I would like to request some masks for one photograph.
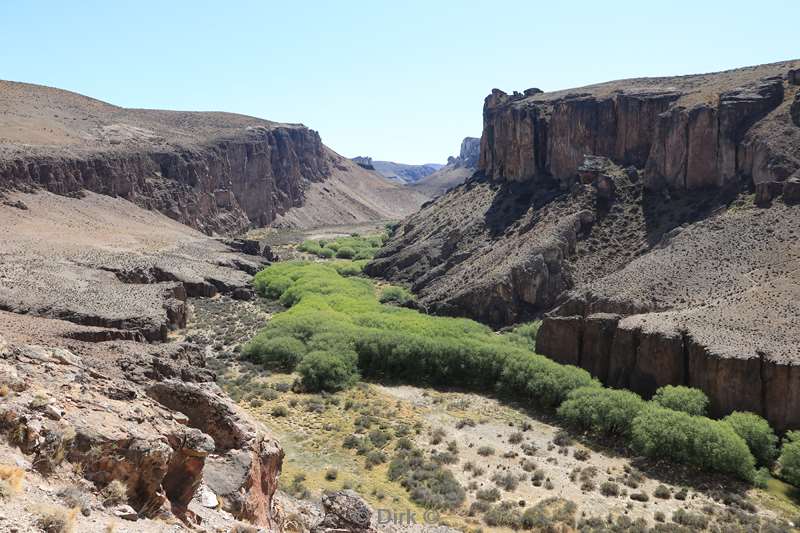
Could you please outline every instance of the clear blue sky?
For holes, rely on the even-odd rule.
[[[0,0],[0,78],[48,85],[71,90],[123,106],[193,110],[224,110],[289,122],[301,122],[319,131],[325,143],[345,156],[365,155],[408,163],[441,162],[456,151],[462,137],[480,135],[482,100],[494,86],[510,91],[534,87],[553,90],[620,78],[703,72],[800,57],[800,0],[770,1],[613,2],[455,1],[226,1],[42,1]]]

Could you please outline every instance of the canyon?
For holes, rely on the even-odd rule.
[[[509,95],[496,89],[485,99],[479,170],[465,182],[406,219],[366,271],[375,276],[410,284],[423,308],[436,313],[473,317],[498,327],[543,317],[536,351],[562,362],[582,366],[611,386],[627,387],[648,396],[664,383],[697,386],[710,396],[713,415],[748,409],[763,415],[778,429],[798,428],[800,407],[796,321],[800,251],[797,238],[800,177],[800,145],[798,60],[709,74],[624,80],[547,94],[535,88]]]

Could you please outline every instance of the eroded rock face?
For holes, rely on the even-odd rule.
[[[148,390],[148,395],[169,408],[182,413],[188,417],[188,424],[210,436],[213,441],[216,454],[205,461],[204,480],[206,484],[222,502],[222,506],[236,517],[267,527],[273,527],[276,520],[272,499],[275,492],[284,454],[277,441],[259,432],[253,422],[236,408],[234,404],[213,384],[194,384],[175,381],[153,384]]]
[[[80,465],[81,474],[103,495],[114,482],[125,488],[120,505],[131,506],[124,514],[127,519],[178,517],[188,525],[198,524],[198,517],[188,508],[199,487],[204,484],[208,492],[239,520],[247,520],[270,531],[278,528],[272,501],[283,458],[281,446],[235,406],[213,383],[187,384],[177,380],[154,383],[143,372],[129,379],[130,367],[138,357],[146,368],[148,356],[169,358],[180,376],[190,367],[202,367],[204,361],[185,355],[171,359],[168,346],[143,344],[129,341],[113,341],[99,345],[69,339],[70,348],[82,351],[80,356],[65,348],[9,343],[0,338],[0,383],[14,391],[0,406],[0,431],[25,453],[32,455],[31,465],[44,473],[54,471],[64,460]],[[32,317],[18,318],[17,330],[27,331],[29,323],[36,330],[56,334],[48,342],[58,342],[63,330],[90,330],[73,324]]]
[[[790,102],[794,95],[784,90],[784,85],[793,79],[792,63],[758,66],[757,72],[723,73],[701,76],[613,82],[571,92],[519,94],[510,96],[496,89],[486,98],[484,106],[484,127],[479,168],[491,179],[515,181],[557,179],[566,187],[575,180],[578,169],[586,155],[604,156],[623,166],[631,165],[644,170],[645,185],[654,189],[691,190],[710,186],[722,187],[746,175],[755,181],[782,181],[800,166],[800,150],[796,146],[788,152],[780,137],[766,128],[753,132],[753,126],[764,120],[776,125],[782,122],[787,111],[784,100],[788,94]]]

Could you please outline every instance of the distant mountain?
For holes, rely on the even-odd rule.
[[[449,157],[446,165],[435,172],[411,184],[414,189],[423,194],[430,197],[435,197],[462,183],[477,170],[480,150],[480,138],[466,137],[462,142],[458,157]]]
[[[376,161],[369,157],[364,157],[360,156],[352,158],[355,163],[364,168],[370,170],[374,170],[383,176],[394,181],[404,184],[413,184],[437,171],[446,165],[432,163],[420,165],[412,165],[399,163],[388,161]]]

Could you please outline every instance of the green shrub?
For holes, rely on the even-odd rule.
[[[354,249],[346,246],[343,246],[336,251],[336,257],[342,259],[351,259],[355,257],[356,253]]]
[[[394,303],[398,305],[405,305],[413,301],[414,297],[412,293],[403,287],[395,286],[388,286],[383,289],[380,296],[380,303]]]
[[[322,258],[328,259],[333,258],[336,254],[337,252],[331,248],[327,247],[325,247],[320,249],[317,255]]]
[[[800,487],[800,431],[788,431],[784,439],[780,456],[778,461],[780,466],[780,474],[783,479],[796,486]]]
[[[631,432],[632,437],[631,444],[635,451],[644,455],[655,458],[664,458],[693,465],[710,470],[736,475],[751,482],[755,474],[755,461],[745,442],[727,423],[668,409],[654,405],[648,405],[633,421]]]
[[[687,527],[693,530],[704,530],[708,525],[708,520],[703,514],[689,512],[683,509],[677,509],[672,516],[672,520],[676,523]]]
[[[541,324],[541,320],[519,325],[504,333],[505,337],[512,342],[530,350],[534,350],[536,339]]]
[[[289,336],[271,337],[264,333],[260,333],[243,346],[241,354],[244,358],[271,367],[289,371],[293,370],[306,353],[306,347],[303,342]]]
[[[706,414],[709,401],[705,393],[699,389],[682,386],[667,385],[658,389],[655,394],[652,400],[663,407],[677,411],[682,411],[694,416],[705,416]]]
[[[301,383],[306,390],[314,392],[326,390],[331,391],[342,390],[354,384],[358,379],[358,372],[355,365],[355,354],[338,354],[322,351],[313,351],[308,354],[296,368],[301,377]]]
[[[513,502],[505,501],[491,507],[484,515],[484,520],[487,525],[494,527],[505,527],[513,529],[519,529],[522,525],[522,515],[518,505]]]
[[[753,413],[747,412],[735,412],[722,419],[729,424],[738,435],[744,439],[759,465],[768,467],[774,462],[778,454],[777,445],[778,439],[768,422],[763,418]]]
[[[610,389],[591,386],[579,388],[571,392],[567,398],[558,409],[558,414],[570,424],[583,429],[590,429],[599,433],[625,435],[629,433],[634,418],[644,409],[646,402],[638,395],[629,391]]]

